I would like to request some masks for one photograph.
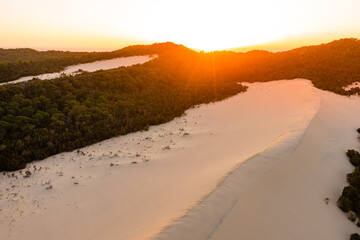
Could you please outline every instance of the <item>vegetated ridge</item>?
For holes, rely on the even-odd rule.
[[[169,43],[163,43],[139,48],[155,52],[160,57],[147,63],[130,67],[63,77],[47,81],[35,80],[18,84],[5,85],[0,87],[0,170],[14,170],[25,167],[25,163],[45,158],[51,155],[65,151],[69,151],[116,136],[140,130],[145,130],[151,125],[163,123],[183,114],[185,110],[197,104],[220,100],[246,90],[244,86],[237,84],[237,79],[226,79],[215,73],[210,59],[182,46]]]
[[[123,57],[139,55],[146,55],[155,53],[156,48],[149,48],[144,45],[138,45],[136,46],[131,46],[118,50],[110,52],[80,52],[58,51],[37,51],[33,49],[26,48],[20,49],[4,49],[0,48],[0,83],[7,82],[26,76],[33,76],[45,73],[50,73],[64,70],[67,66],[97,61],[100,60],[111,59],[119,57]]]
[[[274,53],[263,51],[252,51],[245,53],[238,53],[226,51],[199,53],[180,45],[169,43],[130,46],[113,52],[103,53],[105,57],[157,54],[158,58],[142,65],[70,76],[66,76],[56,79],[43,81],[37,80],[0,87],[0,170],[14,170],[24,167],[27,162],[44,158],[63,151],[70,151],[112,137],[144,129],[151,125],[163,123],[181,115],[185,110],[197,104],[220,100],[246,90],[239,82],[258,82],[282,79],[305,78],[310,79],[316,87],[345,95],[359,93],[359,87],[346,92],[342,87],[360,80],[360,41],[356,39],[342,39],[326,44],[304,47],[284,52]],[[18,60],[30,61],[36,60],[42,66],[50,62],[55,66],[68,56],[48,60],[46,55],[50,52],[29,54],[32,50],[20,50],[27,52],[11,57],[0,57],[1,61],[17,61],[16,66],[21,66]],[[2,68],[11,73],[9,66],[7,62]],[[85,56],[89,56],[94,53],[75,53]],[[64,55],[73,53],[56,52],[56,54]]]

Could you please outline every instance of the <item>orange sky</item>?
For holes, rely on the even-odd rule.
[[[233,48],[239,48],[246,50],[257,48],[272,50],[282,50],[310,44],[316,44],[346,37],[355,37],[360,38],[360,0],[304,0],[300,1],[286,0],[256,0],[238,1],[184,0],[180,1],[158,0],[75,0],[2,0],[0,11],[0,47],[6,48],[25,47],[40,49],[95,50],[113,50],[132,44],[172,41],[193,48],[207,50],[219,50]]]

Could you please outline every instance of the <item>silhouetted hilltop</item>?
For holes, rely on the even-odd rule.
[[[360,42],[358,39],[350,38],[348,39],[341,39],[325,44],[303,47],[287,51],[274,53],[265,51],[251,51],[246,53],[216,52],[213,53],[218,64],[217,71],[220,73],[238,77],[239,81],[256,82],[283,79],[305,78],[312,81],[316,87],[342,94],[352,94],[359,91],[360,89],[354,89],[347,92],[341,88],[350,84],[356,81],[360,81]]]
[[[170,42],[165,42],[163,43],[156,43],[149,45],[134,45],[130,46],[114,51],[113,53],[117,54],[126,55],[137,55],[135,54],[143,55],[158,54],[156,55],[169,54],[175,54],[173,53],[182,54],[196,54],[196,52],[182,45],[177,44]]]

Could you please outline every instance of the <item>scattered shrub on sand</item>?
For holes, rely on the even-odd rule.
[[[347,173],[347,182],[350,184],[344,188],[342,193],[337,202],[337,206],[344,212],[347,213],[347,218],[353,222],[357,222],[357,226],[360,226],[360,168],[360,153],[350,148],[346,153],[347,156],[352,165],[356,167],[352,173]],[[352,234],[350,239],[359,239],[360,237],[358,234]],[[358,238],[353,238],[353,235]],[[359,128],[357,131],[359,132]]]
[[[355,213],[351,211],[350,210],[347,214],[348,219],[353,222],[355,222],[357,218],[356,217]]]
[[[346,154],[347,155],[349,159],[351,164],[356,167],[359,166],[360,166],[360,153],[358,151],[351,149],[347,151]]]
[[[357,233],[353,233],[352,235],[351,233],[350,240],[360,240],[360,235]]]

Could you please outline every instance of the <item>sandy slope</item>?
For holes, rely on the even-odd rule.
[[[353,170],[345,155],[345,151],[350,148],[360,150],[356,130],[360,125],[360,98],[352,99],[336,95],[332,93],[316,90],[316,94],[322,98],[319,110],[304,133],[281,141],[273,147],[255,156],[233,171],[218,188],[188,214],[157,237],[159,239],[230,239],[255,240],[260,239],[283,240],[296,239],[300,240],[309,239],[348,239],[350,234],[359,230],[354,224],[347,220],[345,216],[336,206],[336,201],[345,185],[345,175]],[[325,203],[324,198],[330,198],[329,205]]]
[[[229,195],[221,195],[218,202],[207,209],[211,216],[208,222],[213,226],[202,228],[191,224],[186,231],[192,237],[210,230],[212,232],[219,224],[219,215],[224,222],[212,237],[222,238],[227,232],[226,220],[231,222],[232,214],[236,218],[239,214],[236,206],[245,208],[246,213],[240,213],[247,219],[254,218],[245,225],[235,224],[234,235],[244,225],[248,239],[257,239],[249,235],[257,227],[254,234],[259,234],[258,229],[268,230],[268,224],[275,224],[274,219],[265,218],[260,220],[256,217],[264,213],[268,217],[275,213],[269,205],[264,212],[262,202],[269,203],[264,196],[272,196],[273,202],[278,203],[276,196],[280,197],[289,190],[278,183],[294,181],[295,186],[285,197],[286,201],[303,192],[312,191],[305,195],[309,206],[329,211],[331,216],[334,212],[338,215],[327,221],[335,221],[351,227],[334,205],[334,200],[344,184],[344,174],[351,169],[342,155],[343,148],[348,142],[355,146],[353,126],[357,122],[344,117],[344,121],[338,127],[344,130],[343,145],[331,149],[340,151],[337,155],[322,158],[321,151],[310,151],[317,156],[314,160],[307,158],[301,169],[291,160],[288,169],[275,155],[265,153],[282,143],[297,149],[300,138],[319,107],[319,93],[323,99],[325,94],[314,89],[309,82],[298,80],[251,84],[248,91],[221,102],[201,106],[187,111],[187,115],[163,125],[151,127],[149,131],[136,133],[111,139],[76,151],[57,155],[40,162],[29,164],[27,170],[32,173],[30,177],[24,178],[26,170],[0,175],[0,239],[146,239],[156,235],[162,229],[181,217],[194,206],[193,215],[201,216],[197,203],[210,193],[209,198],[231,178],[232,173],[219,188],[215,188],[228,173],[247,159],[252,158],[237,168],[233,173],[240,169],[246,173],[240,180],[250,179],[235,185],[238,189],[254,189],[245,196],[244,201],[251,201],[249,206],[243,205],[237,190],[235,195],[230,191]],[[308,170],[319,168],[317,160],[321,162],[321,167],[336,169],[336,176],[324,171],[319,175],[326,179],[331,178],[331,185],[313,183],[313,178],[306,178],[315,188],[307,187],[297,188],[297,176],[303,177]],[[270,176],[266,169],[273,169],[274,164],[286,169],[299,170],[285,178],[288,174]],[[168,234],[184,233],[175,230],[186,217],[166,230],[159,238]],[[295,205],[291,205],[279,211],[288,217],[290,206],[294,212],[303,211]],[[265,156],[266,161],[258,164],[252,157]],[[348,104],[349,100],[329,94],[343,104]],[[334,121],[323,121],[320,127],[324,127],[328,124],[339,125]],[[324,205],[322,198],[329,196],[331,200],[330,205]],[[323,130],[324,134],[332,135],[336,140],[338,135]],[[341,113],[334,112],[335,118],[339,118]],[[263,187],[261,181],[271,186]],[[329,139],[325,135],[323,145]],[[287,154],[288,150],[285,146],[283,153]],[[282,231],[275,229],[274,235]],[[230,205],[223,199],[230,199]],[[341,105],[335,105],[334,108],[341,108]],[[344,114],[350,113],[344,108]],[[252,166],[250,172],[246,166]],[[343,228],[343,234],[349,229]],[[280,196],[273,193],[279,191]],[[342,163],[334,164],[337,160]]]
[[[122,67],[126,67],[145,63],[157,57],[157,55],[150,56],[146,55],[144,56],[135,56],[115,58],[106,60],[95,61],[95,62],[79,64],[66,67],[63,71],[59,72],[42,74],[35,76],[27,76],[19,78],[19,79],[8,82],[0,83],[0,87],[2,85],[14,84],[29,81],[35,78],[42,80],[47,80],[57,78],[61,76],[61,74],[74,75],[78,74],[78,71],[81,70],[89,72],[94,72],[100,70],[107,70]]]

